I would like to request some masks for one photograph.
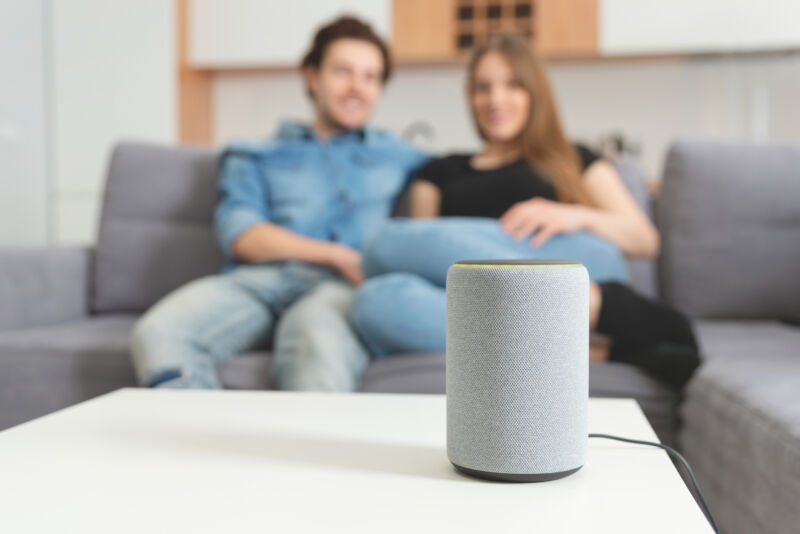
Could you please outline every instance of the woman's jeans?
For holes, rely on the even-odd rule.
[[[352,323],[374,357],[378,358],[399,353],[439,353],[445,350],[445,321],[446,315],[445,284],[447,271],[452,264],[461,260],[496,259],[563,259],[577,261],[585,266],[592,281],[628,281],[626,259],[615,245],[593,234],[586,232],[556,235],[538,248],[529,244],[529,240],[517,241],[505,233],[497,219],[457,217],[430,219],[394,219],[384,224],[367,245],[363,253],[363,268],[368,280],[357,290],[352,309]]]

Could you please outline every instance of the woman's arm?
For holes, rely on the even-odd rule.
[[[584,173],[584,183],[593,206],[561,203],[542,198],[535,198],[515,204],[501,216],[500,221],[506,231],[519,240],[533,234],[531,242],[535,246],[541,245],[553,235],[581,230],[588,230],[614,243],[627,255],[653,257],[659,253],[660,241],[658,232],[627,190],[613,167],[607,161],[594,162]]]
[[[589,166],[584,173],[584,184],[595,207],[582,206],[584,219],[582,227],[599,235],[617,244],[624,253],[635,256],[654,257],[658,255],[660,247],[660,237],[658,231],[631,195],[612,165],[606,161],[600,160]]]
[[[437,217],[440,213],[441,191],[435,184],[425,180],[418,179],[412,185],[410,191],[410,217],[415,218],[428,218]]]

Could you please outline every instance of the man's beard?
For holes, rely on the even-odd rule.
[[[330,132],[335,134],[353,130],[358,130],[364,127],[366,123],[351,127],[346,126],[337,120],[328,110],[324,105],[317,105],[317,120],[322,122],[326,129],[330,130]]]

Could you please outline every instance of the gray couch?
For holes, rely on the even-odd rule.
[[[706,362],[682,393],[627,365],[618,363],[590,364],[590,392],[592,396],[636,398],[663,441],[680,445],[692,463],[725,532],[797,532],[800,519],[800,329],[790,324],[800,322],[800,278],[795,274],[800,263],[800,147],[759,146],[684,139],[673,146],[667,159],[657,221],[662,233],[663,251],[658,267],[648,262],[632,262],[634,282],[642,291],[660,296],[693,316]],[[110,165],[97,246],[91,249],[0,250],[0,430],[117,388],[135,385],[128,352],[129,331],[137,317],[164,294],[193,278],[219,271],[222,261],[211,232],[218,153],[198,148],[171,148],[125,142],[115,149]],[[371,364],[364,377],[363,391],[376,392],[444,393],[444,357],[439,355],[403,355]],[[269,360],[267,347],[239,356],[219,372],[228,388],[261,389],[269,388]],[[629,188],[641,202],[647,201],[642,181],[628,160],[616,162]]]

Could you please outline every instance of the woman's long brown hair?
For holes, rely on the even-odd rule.
[[[581,169],[577,152],[572,143],[566,137],[559,118],[543,60],[530,44],[521,38],[509,35],[496,35],[474,51],[468,67],[468,92],[473,93],[475,68],[484,55],[491,52],[500,53],[508,62],[517,80],[530,95],[530,113],[519,139],[524,156],[530,165],[545,172],[548,178],[553,184],[560,201],[590,205],[589,196],[582,184]],[[486,138],[473,113],[473,120],[482,138]]]

